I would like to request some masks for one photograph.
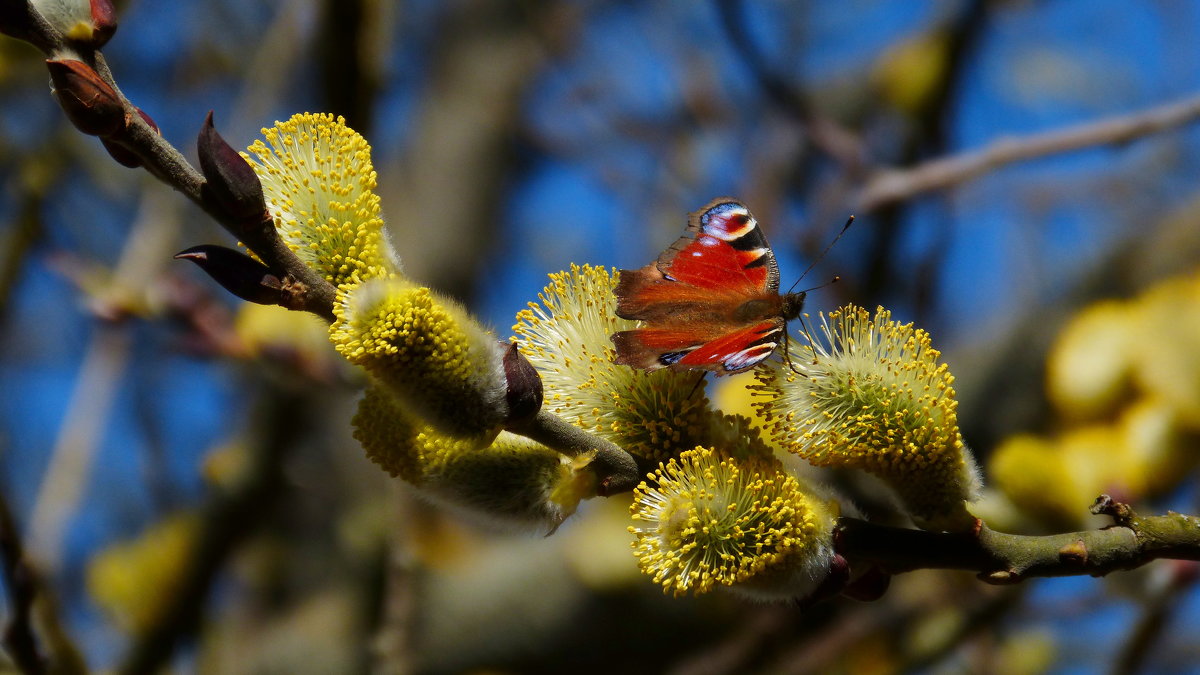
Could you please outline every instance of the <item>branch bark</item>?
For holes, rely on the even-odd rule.
[[[33,632],[32,619],[32,607],[38,591],[35,571],[29,566],[6,499],[0,498],[0,553],[8,599],[9,619],[4,629],[2,640],[5,650],[22,672],[35,674],[47,672],[47,661],[41,652],[38,642]]]
[[[331,321],[336,289],[315,271],[305,265],[278,235],[273,226],[266,227],[233,218],[201,192],[206,179],[186,158],[143,118],[139,108],[122,93],[101,52],[68,42],[58,31],[42,20],[36,11],[32,10],[22,38],[42,50],[47,57],[54,60],[73,59],[88,65],[115,91],[125,112],[125,126],[114,134],[105,136],[104,141],[122,147],[135,155],[147,171],[188,198],[250,249],[281,279],[290,278],[291,300],[290,308],[308,311]]]
[[[1027,536],[1001,533],[989,529],[981,523],[977,533],[944,533],[882,526],[851,518],[840,518],[835,541],[836,549],[851,562],[874,564],[892,574],[922,569],[957,569],[977,572],[980,579],[991,584],[1013,584],[1028,578],[1083,575],[1102,576],[1114,571],[1132,569],[1156,559],[1200,560],[1200,517],[1175,513],[1159,516],[1120,518],[1117,524],[1103,529],[1042,536]]]
[[[856,201],[858,212],[870,212],[886,205],[909,199],[922,193],[954,186],[1011,163],[1097,146],[1128,143],[1139,138],[1185,125],[1200,119],[1200,94],[1178,101],[1129,114],[1025,136],[1001,138],[980,149],[935,159],[907,169],[883,169],[874,174],[862,189]]]

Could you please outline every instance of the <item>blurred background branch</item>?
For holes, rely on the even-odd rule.
[[[1034,159],[1048,155],[1069,152],[1096,146],[1128,143],[1144,136],[1160,133],[1200,120],[1200,95],[1128,114],[1021,137],[1002,138],[981,149],[934,159],[906,169],[884,169],[875,172],[867,182],[857,200],[857,210],[869,212],[888,204],[913,198],[923,192],[942,189],[977,178],[982,174],[1007,164]]]

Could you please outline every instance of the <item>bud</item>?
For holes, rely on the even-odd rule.
[[[508,423],[510,427],[533,418],[540,411],[543,401],[543,387],[541,379],[537,371],[526,357],[518,349],[516,343],[501,343],[505,350],[503,362],[507,384],[506,399],[508,406]]]
[[[852,599],[863,602],[869,602],[877,600],[885,594],[890,585],[891,575],[878,567],[872,565],[862,574],[848,581],[840,594]]]
[[[111,39],[117,28],[117,22],[114,8],[110,0],[90,0],[93,34],[90,44],[95,50],[102,47]]]
[[[139,108],[135,108],[138,114],[148,126],[149,126],[153,129],[155,133],[161,136],[161,131],[159,127],[152,117],[151,117],[143,110]]]
[[[101,48],[112,37],[117,27],[115,12],[110,0],[29,0],[29,4],[37,11],[48,24],[60,32],[64,38],[77,44],[95,49]]]
[[[241,299],[259,304],[278,305],[281,297],[281,282],[266,266],[250,257],[232,249],[214,245],[202,245],[190,248],[175,255],[175,259],[188,260],[196,264],[224,288]]]
[[[51,77],[53,94],[72,123],[83,133],[102,137],[114,135],[126,126],[125,109],[120,97],[90,66],[76,59],[46,60]]]
[[[122,165],[131,168],[138,168],[142,166],[142,160],[138,155],[128,148],[115,141],[103,138],[100,138],[101,142],[103,146],[113,159]],[[140,117],[157,133],[161,135],[159,127],[149,115],[139,108],[135,108]]]
[[[138,155],[119,143],[101,137],[101,143],[110,156],[117,162],[123,166],[135,169],[142,166],[142,161]]]
[[[256,220],[261,219],[266,211],[263,188],[254,170],[247,161],[222,138],[213,125],[213,112],[209,111],[198,137],[197,146],[201,170],[207,180],[201,191],[204,198],[238,221]]]

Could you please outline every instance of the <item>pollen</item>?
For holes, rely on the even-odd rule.
[[[345,125],[343,118],[327,114],[303,113],[262,131],[265,140],[255,141],[243,155],[254,169],[262,183],[268,209],[282,238],[299,257],[333,284],[343,290],[368,279],[398,275],[398,264],[385,234],[379,199],[375,192],[377,177],[371,161],[369,144],[362,136]]]
[[[660,466],[636,490],[631,512],[635,525],[629,528],[635,539],[632,545],[642,571],[663,587],[665,593],[681,596],[690,591],[698,595],[720,587],[738,587],[760,597],[770,593],[777,597],[803,597],[823,576],[831,556],[833,515],[826,504],[806,491],[798,480],[783,470],[777,460],[765,458],[734,459],[708,448],[697,447]]]
[[[495,436],[501,427],[506,410],[504,400],[506,386],[496,340],[474,322],[464,309],[424,288],[399,280],[374,280],[343,294],[335,306],[335,321],[330,327],[330,338],[338,352],[351,363],[361,366],[397,396],[403,405],[443,433],[456,437]]]
[[[973,461],[959,433],[952,376],[924,330],[892,321],[890,313],[880,307],[872,317],[865,309],[849,306],[822,317],[817,336],[810,345],[792,341],[791,352],[800,377],[779,362],[758,371],[757,393],[768,398],[755,404],[766,420],[774,440],[815,465],[863,470],[881,478],[895,490],[913,517],[923,523],[963,522],[963,502],[972,498],[978,487]]]

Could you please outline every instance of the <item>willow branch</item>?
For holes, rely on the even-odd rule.
[[[235,217],[222,208],[203,190],[205,177],[144,118],[139,108],[122,93],[101,52],[67,43],[57,31],[31,12],[31,18],[22,37],[42,50],[49,58],[57,60],[76,60],[89,65],[116,94],[125,114],[123,127],[115,132],[106,134],[103,140],[126,150],[134,155],[151,175],[187,197],[258,256],[274,274],[285,281],[287,307],[311,312],[331,322],[333,317],[332,308],[337,290],[318,273],[304,264],[279,236],[272,221],[260,219],[246,220]]]
[[[610,441],[597,437],[542,408],[532,420],[521,425],[510,427],[508,431],[527,437],[568,456],[575,457],[593,450],[597,453],[589,466],[600,478],[599,496],[608,496],[632,490],[640,481],[640,471],[632,455]]]
[[[888,204],[908,199],[922,193],[954,186],[1011,163],[1098,146],[1120,144],[1185,125],[1200,119],[1200,95],[1129,114],[1030,135],[1001,138],[980,149],[932,160],[907,169],[883,169],[869,179],[857,198],[857,211],[872,211]]]
[[[101,52],[69,44],[51,27],[42,22],[33,22],[22,37],[40,48],[53,59],[76,59],[88,65],[115,93],[124,112],[124,123],[119,130],[104,136],[106,142],[117,145],[135,155],[141,166],[162,182],[171,186],[201,208],[258,256],[271,272],[280,278],[287,299],[279,304],[313,313],[331,322],[336,289],[318,273],[303,263],[278,234],[271,218],[239,218],[217,203],[205,188],[205,177],[143,117],[140,110],[123,95]],[[512,430],[572,456],[595,450],[596,454],[590,466],[598,474],[600,494],[605,495],[628,491],[638,483],[639,471],[633,458],[621,448],[569,424],[544,410],[535,419]]]
[[[802,125],[812,145],[847,168],[850,173],[856,174],[865,168],[867,152],[859,137],[833,120],[817,112],[802,95],[779,74],[771,69],[760,46],[761,42],[751,35],[746,24],[744,3],[740,0],[719,0],[716,4],[721,27],[728,37],[727,44],[740,59],[771,103]]]
[[[1128,517],[1117,517],[1117,524],[1103,529],[1042,536],[1029,536],[1000,533],[981,525],[978,533],[942,533],[882,526],[851,518],[840,518],[836,536],[836,548],[847,560],[877,565],[892,574],[921,569],[956,569],[976,572],[981,580],[994,584],[1018,583],[1028,578],[1083,575],[1102,576],[1114,571],[1132,569],[1156,559],[1200,560],[1200,518],[1172,512],[1161,516],[1137,517],[1128,512]]]

